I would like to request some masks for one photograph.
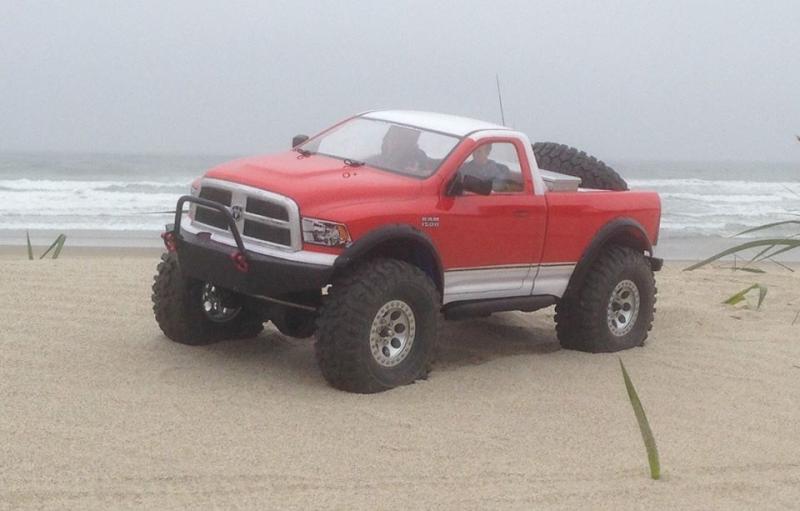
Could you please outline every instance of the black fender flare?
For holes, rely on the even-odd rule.
[[[443,292],[443,266],[438,252],[432,240],[428,234],[408,224],[393,224],[379,227],[358,238],[337,257],[334,263],[334,270],[340,270],[360,260],[382,245],[393,243],[409,243],[421,247],[430,258],[430,264],[418,264],[433,280],[440,292]]]
[[[663,263],[661,259],[653,257],[653,247],[645,229],[637,220],[626,217],[614,219],[600,228],[584,251],[570,279],[565,295],[582,282],[592,264],[607,244],[615,242],[645,252],[654,272],[660,270]]]

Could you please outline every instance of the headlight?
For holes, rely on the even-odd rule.
[[[303,242],[332,247],[344,245],[352,241],[345,225],[338,223],[325,221],[311,218],[302,218],[302,224]]]

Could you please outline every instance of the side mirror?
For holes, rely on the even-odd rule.
[[[297,134],[299,135],[295,135],[292,139],[292,148],[296,147],[303,143],[309,139],[309,136],[302,134]]]
[[[492,182],[489,180],[483,180],[471,175],[462,176],[459,172],[449,183],[445,192],[447,196],[455,196],[462,195],[466,191],[481,195],[490,195],[493,189]]]

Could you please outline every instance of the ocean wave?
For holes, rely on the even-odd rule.
[[[172,174],[162,179],[119,179],[99,180],[17,179],[0,179],[0,229],[85,229],[108,230],[160,230],[170,215],[153,213],[172,209],[178,197],[188,191],[188,182]],[[662,199],[662,231],[665,236],[699,235],[706,236],[731,235],[746,229],[774,221],[797,218],[787,215],[793,212],[800,213],[800,184],[793,182],[758,182],[684,178],[664,179],[629,179],[632,189],[650,189],[659,192]],[[776,234],[796,232],[796,230],[776,230]]]
[[[800,198],[800,181],[770,182],[709,180],[689,178],[687,179],[636,179],[627,181],[631,189],[653,190],[662,193],[696,193],[716,196],[727,195],[770,195],[777,194],[783,197],[791,197]]]
[[[643,178],[628,179],[627,183],[632,186],[662,186],[683,185],[696,187],[697,186],[715,186],[724,185],[734,187],[739,187],[750,188],[755,186],[794,187],[800,187],[800,181],[768,181],[746,180],[705,179],[698,178],[679,177],[681,178],[664,178],[642,179]]]
[[[4,204],[0,212],[0,225],[8,217],[26,217],[47,216],[66,219],[72,216],[106,216],[147,215],[153,212],[169,210],[174,207],[179,195],[165,194],[140,195],[128,194],[122,199],[106,192],[104,196],[99,193],[59,200],[55,197],[30,197],[10,198],[0,192],[0,204]]]
[[[41,230],[52,229],[75,230],[118,230],[151,231],[160,230],[174,217],[170,214],[156,214],[152,215],[132,214],[76,214],[68,215],[38,214],[34,215],[2,214],[0,218],[0,228],[14,230]]]
[[[189,189],[188,184],[173,184],[165,183],[143,182],[118,184],[97,188],[96,191],[135,193],[176,193],[181,194],[188,193]]]
[[[724,203],[702,203],[663,201],[661,207],[662,213],[669,216],[686,216],[700,218],[711,216],[731,216],[748,220],[757,219],[762,216],[772,218],[800,213],[800,204],[796,207],[788,207],[778,203],[751,203],[736,205]]]
[[[152,181],[92,181],[70,180],[45,180],[16,179],[12,180],[0,180],[0,191],[11,192],[84,192],[93,191],[157,193],[183,193],[189,190],[189,183],[172,181],[168,182]]]
[[[99,223],[95,221],[70,221],[54,223],[39,221],[31,222],[19,222],[3,223],[0,229],[7,230],[61,230],[65,231],[74,230],[109,231],[132,231],[155,232],[163,231],[165,225],[169,222],[143,222],[139,221],[133,222],[127,222],[121,221],[117,222]]]
[[[683,221],[679,219],[666,219],[661,221],[661,228],[668,230],[678,230],[691,229],[710,233],[725,234],[727,233],[731,235],[771,222],[744,222],[738,219],[732,218],[721,218],[719,219],[710,219],[706,221]],[[773,234],[793,233],[798,231],[798,226],[786,225],[773,228],[770,232]],[[764,236],[767,231],[753,233],[754,238]]]
[[[789,192],[768,194],[720,194],[710,195],[705,193],[691,192],[679,192],[675,193],[665,192],[660,194],[661,198],[665,200],[671,199],[676,200],[733,204],[754,203],[773,203],[777,200],[792,202],[796,201],[800,204],[800,196],[795,196]]]

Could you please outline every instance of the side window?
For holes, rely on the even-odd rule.
[[[499,193],[522,192],[524,188],[524,180],[516,148],[513,143],[501,142],[499,143],[487,143],[479,145],[460,167],[459,172],[462,176],[469,175],[485,181],[491,182],[492,188],[492,193]]]

